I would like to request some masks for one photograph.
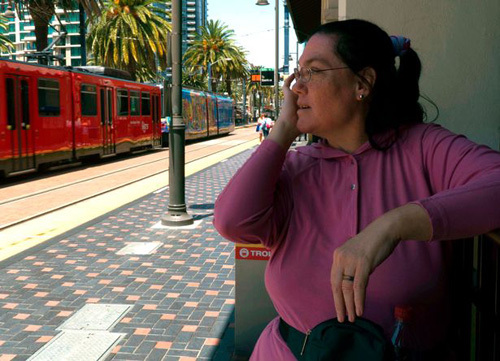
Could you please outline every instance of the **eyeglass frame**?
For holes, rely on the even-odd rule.
[[[311,79],[313,73],[317,73],[327,71],[344,69],[348,69],[349,67],[347,66],[339,67],[324,69],[314,70],[308,67],[301,67],[299,64],[298,68],[294,68],[293,72],[294,72],[295,79],[303,83],[308,83]],[[300,75],[301,68],[307,70],[307,74],[308,74],[307,80],[304,80],[304,77]]]

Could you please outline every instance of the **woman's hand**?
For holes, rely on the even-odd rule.
[[[268,137],[270,139],[276,142],[286,148],[290,147],[290,146],[297,136],[302,133],[297,128],[297,123],[298,119],[297,112],[298,108],[297,103],[297,95],[291,90],[290,86],[295,77],[292,73],[284,82],[283,88],[284,100],[279,117]]]
[[[362,231],[334,251],[331,273],[331,282],[336,312],[339,322],[344,322],[346,314],[350,322],[354,322],[356,316],[362,316],[364,309],[365,295],[370,273],[390,255],[401,240],[428,240],[432,233],[432,226],[426,211],[418,205],[414,204],[407,205],[391,210],[371,223]]]

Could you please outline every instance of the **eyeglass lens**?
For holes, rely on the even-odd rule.
[[[294,71],[295,78],[298,80],[301,80],[302,82],[306,82],[309,80],[310,76],[310,72],[308,68],[305,68],[301,67],[299,68],[295,68]]]

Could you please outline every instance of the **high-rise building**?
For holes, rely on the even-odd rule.
[[[201,26],[205,26],[207,19],[207,0],[182,0],[182,53],[184,53],[191,42],[193,41]],[[166,10],[171,12],[171,0],[167,0],[166,5]]]
[[[56,7],[56,16],[52,17],[49,27],[48,40],[49,45],[58,38],[58,40],[54,45],[52,55],[59,55],[63,60],[63,65],[81,65],[81,50],[80,27],[79,10],[65,10]],[[29,60],[28,55],[42,49],[36,49],[35,40],[34,24],[27,8],[22,6],[17,7],[19,11],[15,11],[9,4],[9,0],[1,0],[0,11],[3,14],[8,14],[7,21],[8,28],[7,31],[0,29],[0,32],[8,36],[15,46],[15,49],[9,57],[16,60],[23,61]],[[65,30],[66,37],[60,37]],[[2,56],[8,56],[5,52]]]
[[[60,55],[63,59],[63,65],[74,66],[82,65],[81,55],[82,51],[80,31],[80,13],[78,9],[74,10],[65,10],[56,7],[56,16],[53,16],[49,27],[48,44],[58,38],[62,31],[66,30],[67,34],[65,38],[60,38],[53,48],[53,55]],[[16,11],[12,12],[7,10],[13,10],[10,4],[15,0],[0,0],[0,13],[4,14],[8,13],[14,17],[8,17],[8,27],[7,31],[0,29],[0,33],[6,34],[15,45],[15,51],[9,57],[16,60],[23,61],[28,61],[27,55],[36,51],[35,41],[34,24],[26,7],[20,7],[19,13]],[[193,40],[200,27],[205,25],[207,17],[207,0],[182,0],[182,52],[184,53],[189,45]],[[171,0],[167,0],[166,4],[156,5],[163,7],[169,12],[171,9]],[[4,53],[0,56],[8,56],[8,54]]]

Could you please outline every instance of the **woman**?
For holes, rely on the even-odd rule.
[[[477,145],[436,125],[423,123],[424,114],[419,102],[420,60],[407,39],[390,37],[376,25],[359,19],[324,24],[310,38],[300,59],[298,69],[285,81],[283,89],[285,97],[282,112],[271,133],[229,183],[216,202],[214,224],[223,236],[237,242],[262,243],[273,251],[265,276],[266,287],[284,324],[305,334],[323,321],[337,317],[339,322],[353,321],[361,316],[380,325],[388,337],[394,323],[395,306],[410,305],[415,313],[415,328],[421,348],[445,361],[446,337],[449,327],[449,259],[452,242],[445,241],[485,233],[500,226],[500,154],[484,146]],[[280,319],[276,318],[264,330],[253,352],[252,360],[295,360],[280,331]],[[323,139],[321,143],[286,152],[299,133],[310,133]],[[399,69],[395,68],[395,57],[399,57]]]

